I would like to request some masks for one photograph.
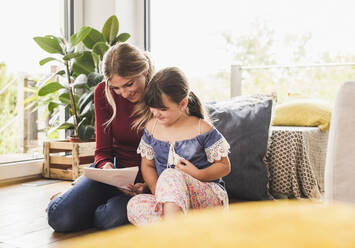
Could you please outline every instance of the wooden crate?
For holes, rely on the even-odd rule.
[[[81,142],[79,143],[64,140],[60,141],[44,141],[43,146],[44,160],[42,173],[43,177],[48,178],[68,180],[74,180],[79,177],[82,173],[84,167],[90,166],[90,164],[94,162],[94,155],[96,143],[94,142]]]

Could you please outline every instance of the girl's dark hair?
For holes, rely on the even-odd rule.
[[[161,109],[167,107],[163,105],[162,97],[162,93],[169,97],[170,100],[178,104],[186,97],[188,97],[188,104],[187,106],[188,114],[200,118],[205,119],[205,112],[200,100],[189,88],[188,82],[183,72],[179,68],[175,67],[169,67],[164,69],[163,69],[156,73],[146,87],[145,92],[143,96],[143,104],[139,106],[140,110],[135,112],[139,115],[133,126],[139,129],[139,130],[143,129],[148,120],[152,118],[152,114],[150,113],[149,108],[156,108]]]

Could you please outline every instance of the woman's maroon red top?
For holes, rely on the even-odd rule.
[[[132,123],[134,120],[131,115],[134,108],[135,104],[116,94],[112,90],[111,92],[114,97],[117,109],[116,117],[108,127],[104,123],[111,118],[113,111],[106,98],[105,93],[105,82],[101,82],[97,86],[94,93],[96,128],[96,139],[95,162],[95,167],[100,168],[107,162],[113,162],[115,156],[117,168],[131,167],[136,166],[140,167],[141,161],[140,155],[136,153],[143,132],[138,132],[134,129],[132,129]],[[136,181],[142,181],[141,173],[139,172]]]

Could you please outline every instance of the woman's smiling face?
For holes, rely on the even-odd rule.
[[[141,100],[143,96],[146,83],[146,77],[143,72],[142,74],[136,77],[132,78],[125,78],[118,76],[120,75],[115,74],[108,80],[110,89],[112,89],[117,95],[121,95],[124,98],[133,103],[136,103]]]

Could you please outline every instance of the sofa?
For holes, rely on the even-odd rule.
[[[338,92],[332,118],[329,137],[325,170],[325,197],[327,201],[332,201],[334,200],[355,203],[355,123],[355,81],[350,82],[345,82],[340,88]]]
[[[230,204],[230,211],[219,209],[212,209],[193,211],[187,216],[180,216],[147,226],[138,228],[133,226],[127,226],[74,239],[63,243],[60,247],[64,248],[119,247],[204,247],[270,247],[275,248],[280,247],[355,247],[355,204],[355,192],[354,185],[355,171],[352,167],[354,159],[355,143],[355,132],[354,128],[355,120],[354,110],[355,82],[346,82],[340,88],[333,114],[329,137],[328,151],[326,165],[326,185],[325,189],[326,203],[306,200],[290,200],[256,201]]]

